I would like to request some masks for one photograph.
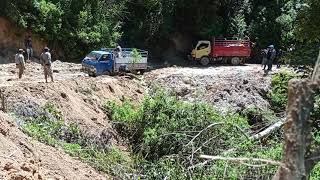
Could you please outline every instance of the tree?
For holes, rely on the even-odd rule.
[[[310,120],[310,115],[314,107],[315,93],[319,89],[320,81],[320,53],[311,79],[293,80],[289,81],[288,95],[287,120],[284,129],[285,144],[283,150],[283,158],[282,162],[285,166],[280,166],[277,173],[274,177],[274,180],[298,180],[307,179],[312,169],[320,160],[319,158],[320,154],[320,147],[312,137],[312,127],[314,122]]]

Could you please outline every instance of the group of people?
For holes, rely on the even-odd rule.
[[[40,62],[42,65],[44,69],[45,82],[48,83],[47,79],[50,77],[52,82],[53,82],[53,78],[52,63],[51,55],[50,50],[48,47],[45,47],[41,55],[40,56]],[[18,75],[19,79],[21,79],[24,73],[25,67],[26,62],[25,61],[24,54],[23,56],[24,51],[23,49],[19,49],[17,54],[15,56],[15,60],[16,66],[18,69]],[[27,48],[27,53],[28,59],[29,61],[32,56],[31,52],[33,51]]]
[[[275,60],[276,62],[277,60],[276,65],[277,63],[277,68],[281,67],[280,66],[280,65],[277,59],[278,57],[277,58],[277,53],[274,47],[274,45],[270,45],[266,48],[268,49],[263,49],[262,52],[262,62],[263,70],[267,70],[270,71],[272,70],[272,66]]]

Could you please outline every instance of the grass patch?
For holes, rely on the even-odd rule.
[[[25,132],[32,137],[44,143],[54,147],[61,148],[67,153],[73,157],[76,157],[83,161],[87,163],[99,171],[101,171],[109,175],[117,177],[122,178],[126,177],[125,173],[133,172],[132,167],[132,161],[129,153],[124,152],[114,147],[107,149],[102,149],[97,146],[92,145],[88,145],[86,137],[77,125],[73,124],[67,125],[64,121],[60,112],[51,104],[48,104],[42,109],[49,114],[47,114],[39,117],[35,119],[31,118],[26,119],[24,125],[22,126]]]

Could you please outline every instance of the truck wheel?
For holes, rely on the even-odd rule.
[[[106,71],[105,70],[104,75],[111,76],[111,72],[110,71]]]
[[[203,66],[207,66],[209,64],[210,60],[208,57],[202,57],[200,61],[200,62]]]
[[[231,64],[234,65],[239,65],[241,61],[239,57],[233,57],[231,60]]]
[[[96,77],[96,74],[92,72],[90,72],[88,73],[90,77]]]

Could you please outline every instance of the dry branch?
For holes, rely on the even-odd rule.
[[[238,162],[245,165],[250,166],[258,166],[256,165],[252,165],[244,162],[250,161],[264,163],[266,165],[271,165],[282,166],[284,165],[280,162],[266,159],[252,158],[243,158],[245,157],[237,158],[228,157],[214,156],[204,155],[200,155],[200,158],[204,159],[215,160],[220,160],[227,161]],[[260,167],[264,165],[258,165]]]
[[[284,118],[280,120],[274,124],[270,126],[264,130],[260,132],[259,133],[254,135],[249,138],[252,140],[258,140],[263,138],[269,135],[275,131],[279,129],[284,125],[286,121],[285,121],[286,119]]]
[[[221,125],[225,123],[223,122],[218,122],[220,123],[215,123],[211,124],[207,127],[199,132],[196,136],[194,136],[191,140],[186,146],[190,145],[194,140],[198,137],[205,131],[211,128],[212,127],[219,125]]]

